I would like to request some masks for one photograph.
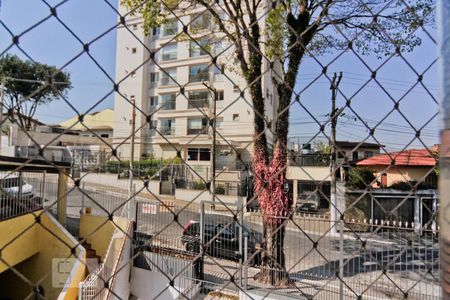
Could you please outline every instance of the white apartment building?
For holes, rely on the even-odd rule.
[[[114,144],[120,145],[118,155],[126,159],[130,157],[130,140],[122,141],[131,134],[132,105],[121,95],[136,103],[135,160],[144,154],[167,158],[175,157],[179,151],[182,158],[192,165],[200,165],[210,166],[213,141],[213,131],[208,122],[214,117],[214,93],[216,97],[216,168],[227,168],[231,170],[239,168],[236,150],[243,161],[248,161],[251,153],[254,130],[253,123],[254,114],[245,79],[239,73],[240,69],[237,61],[234,57],[234,49],[218,30],[209,13],[201,5],[189,3],[184,4],[185,10],[178,9],[176,14],[178,19],[172,14],[160,28],[154,28],[147,37],[143,31],[141,17],[127,17],[127,26],[120,26],[117,31],[116,74],[116,82],[120,82],[119,91],[115,97],[115,107]],[[273,121],[277,106],[277,99],[272,81],[273,72],[269,70],[268,63],[264,63],[264,87],[266,114],[267,120]],[[218,56],[217,65],[212,64],[212,56]],[[190,37],[180,33],[187,29]],[[120,7],[122,14],[126,12],[126,8]],[[219,11],[220,15],[226,18],[226,14]],[[264,17],[259,21],[264,24]],[[150,50],[155,53],[150,55]]]

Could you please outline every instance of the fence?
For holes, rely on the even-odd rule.
[[[2,185],[0,223],[39,209],[57,212],[60,222],[67,227],[66,216],[77,219],[81,212],[113,218],[124,215],[137,222],[132,237],[143,237],[144,245],[129,239],[134,256],[123,260],[130,268],[139,256],[149,264],[155,260],[159,274],[167,279],[154,298],[164,295],[175,298],[225,294],[243,298],[372,299],[398,298],[425,299],[447,298],[450,291],[446,277],[448,258],[444,251],[448,246],[448,135],[445,131],[441,137],[440,111],[448,124],[447,64],[441,80],[443,93],[438,93],[437,69],[449,56],[445,48],[440,58],[435,50],[449,41],[437,42],[436,1],[447,15],[448,1],[418,0],[279,1],[189,0],[102,1],[88,6],[69,0],[54,4],[44,0],[31,2],[25,11],[14,1],[2,2],[0,57],[0,146],[26,150],[11,155],[28,157],[4,168],[12,174],[21,174],[34,189],[32,205],[24,194],[25,184],[19,183],[17,189]],[[7,268],[0,289],[6,298],[42,298],[45,293],[35,282],[43,282],[46,290],[53,289],[46,278],[29,278],[35,267],[26,260],[19,267],[0,259]],[[115,249],[108,254],[101,270],[89,275],[81,291],[106,297],[112,291],[120,256]],[[79,177],[56,164],[57,155],[49,155],[64,145],[78,151],[72,158],[72,168],[84,171]],[[91,136],[95,145],[79,146],[67,136],[76,128]],[[56,170],[59,180],[45,174],[41,165],[28,166],[31,153]],[[42,121],[59,124],[50,138],[32,133]],[[31,229],[24,229],[23,233],[0,243],[0,251],[18,244]],[[189,294],[172,289],[175,282],[183,287],[195,283]],[[444,184],[425,193],[423,187],[440,179]],[[198,259],[204,274],[201,278],[191,272]],[[110,183],[96,175],[101,172],[115,173]],[[97,112],[103,108],[114,105],[114,116]],[[193,259],[176,259],[168,253],[187,255]],[[107,149],[86,154],[83,149]],[[115,62],[111,57],[113,43],[116,47]],[[440,25],[445,37],[449,27]],[[206,98],[209,105],[198,105]],[[109,285],[101,284],[105,276]]]

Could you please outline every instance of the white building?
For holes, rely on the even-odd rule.
[[[116,93],[115,106],[114,145],[120,145],[118,155],[123,158],[130,158],[130,145],[132,106],[123,96],[136,103],[135,160],[145,154],[157,157],[174,158],[179,150],[182,158],[192,165],[201,165],[210,166],[213,132],[208,121],[214,116],[213,109],[214,91],[217,97],[216,106],[217,123],[216,146],[217,169],[227,168],[231,170],[239,168],[236,151],[240,153],[241,160],[248,161],[251,153],[254,130],[253,123],[254,115],[246,81],[239,73],[238,61],[234,58],[233,48],[218,30],[216,24],[202,6],[189,4],[186,10],[176,10],[178,19],[170,19],[160,28],[154,28],[148,36],[144,35],[141,17],[127,17],[127,27],[121,26],[117,30],[116,82],[120,82],[119,89],[120,93]],[[268,69],[268,64],[264,62],[264,90],[266,114],[267,121],[273,120],[277,105],[277,101],[272,82],[272,72]],[[216,66],[212,64],[212,56],[219,55]],[[185,25],[191,37],[181,34]],[[151,116],[151,122],[147,124],[147,115]],[[121,13],[125,13],[126,9],[121,7]],[[226,18],[224,14],[219,11],[220,15]],[[264,24],[264,17],[259,21]]]

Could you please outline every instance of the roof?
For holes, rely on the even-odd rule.
[[[87,131],[86,127],[92,130],[110,130],[113,128],[114,120],[114,109],[108,108],[101,111],[91,113],[84,116],[82,125],[79,121],[79,116],[77,115],[67,120],[60,123],[59,126],[66,128],[71,128],[69,129],[74,130]],[[70,126],[75,125],[72,127]]]
[[[436,166],[436,158],[429,152],[433,150],[423,149],[410,149],[399,152],[393,152],[388,154],[384,154],[376,155],[372,157],[357,162],[357,166],[380,166],[378,165],[386,166],[391,165],[394,158],[395,162],[395,166]]]
[[[352,149],[357,147],[360,148],[368,148],[379,149],[380,147],[384,147],[384,145],[379,144],[375,143],[361,142],[340,141],[336,141],[336,143],[337,147],[344,148],[352,148]]]

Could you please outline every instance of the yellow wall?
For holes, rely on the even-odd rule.
[[[67,232],[60,227],[56,220],[47,213],[41,214],[41,224],[34,224],[33,226],[34,230],[33,235],[28,236],[28,240],[17,243],[16,239],[10,246],[13,256],[17,261],[17,254],[26,251],[31,254],[29,259],[15,266],[15,268],[33,284],[40,284],[45,290],[45,296],[49,299],[57,299],[63,288],[53,286],[52,279],[52,263],[54,258],[75,258],[71,253],[71,249],[77,245],[76,241],[70,238]],[[28,284],[15,275],[10,270],[6,272],[2,281],[9,283],[5,292],[12,293],[11,297],[15,297],[17,293],[23,293],[27,295],[31,292],[29,284]],[[65,299],[76,299],[78,292],[78,283],[85,278],[85,265],[79,262],[77,270],[72,270],[73,284],[67,289]],[[29,215],[16,218],[6,221],[0,222],[0,226],[6,226],[2,223],[10,221],[14,223],[15,228],[24,226],[25,221],[34,223],[34,216],[29,214]],[[82,248],[78,247],[76,251],[77,257],[85,263],[85,255],[81,255]],[[11,236],[15,236],[18,232],[11,231],[2,231],[1,240],[3,241],[5,236],[4,232]],[[62,274],[61,281],[66,282],[68,276]],[[23,298],[18,295],[17,299]]]
[[[22,216],[6,220],[0,222],[0,249],[2,249],[2,258],[8,265],[13,266],[27,259],[33,255],[39,252],[38,232],[40,228],[39,226],[35,224],[35,218],[33,214],[27,214]],[[10,268],[1,261],[0,260],[0,273]],[[10,243],[6,248],[2,248],[9,243]],[[42,212],[40,211],[35,213],[36,215]],[[18,236],[18,238],[14,240]]]
[[[94,115],[89,114],[84,116],[83,124],[87,127],[91,129],[108,126],[113,128],[114,124],[114,111],[110,108],[103,110]],[[85,131],[86,129],[82,124],[78,122],[78,116],[74,117],[59,124],[59,125],[63,127],[68,128],[74,124],[77,123],[75,126],[71,127],[72,130],[80,130]]]
[[[96,250],[97,255],[101,256],[103,259],[115,228],[114,224],[109,221],[107,217],[95,216],[87,214],[83,214],[80,219],[80,229],[79,234],[80,238],[86,238],[87,242],[91,244],[92,248]]]
[[[378,176],[378,181],[381,181],[381,173],[387,173],[387,185],[388,187],[395,183],[399,182],[412,181],[417,181],[419,182],[424,180],[426,175],[433,167],[406,167],[394,166],[387,170],[388,166],[379,166],[375,167],[370,167],[375,171],[375,175]]]

